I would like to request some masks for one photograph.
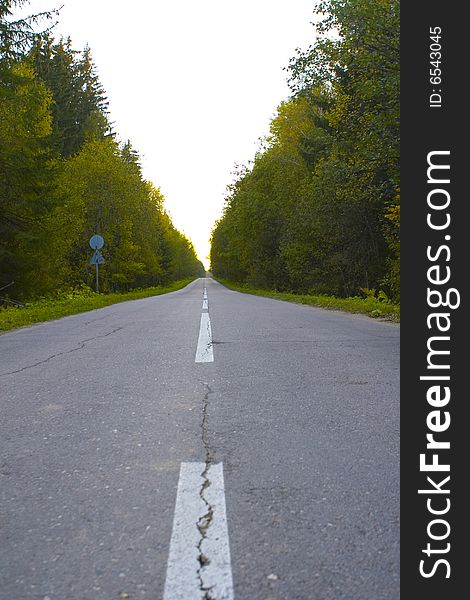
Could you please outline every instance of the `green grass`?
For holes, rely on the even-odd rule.
[[[366,298],[355,297],[345,298],[338,298],[333,296],[323,295],[297,294],[289,292],[280,292],[272,290],[261,289],[252,287],[246,284],[238,283],[222,279],[216,279],[222,284],[228,288],[237,291],[254,295],[268,297],[280,300],[310,305],[332,310],[339,310],[354,313],[359,313],[367,315],[373,318],[381,318],[395,322],[399,321],[400,315],[400,306],[391,302],[379,301],[376,297],[370,296]]]
[[[187,278],[168,285],[135,290],[125,293],[97,294],[88,289],[63,295],[55,299],[43,299],[26,303],[24,308],[9,307],[0,309],[0,332],[5,331],[38,323],[100,308],[116,303],[168,293],[182,288],[189,284],[195,278]]]

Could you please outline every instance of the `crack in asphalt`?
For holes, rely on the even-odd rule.
[[[48,362],[57,357],[72,353],[76,351],[80,350],[84,348],[88,342],[98,339],[107,337],[124,328],[122,327],[118,327],[103,335],[99,335],[80,341],[78,345],[72,349],[54,354],[34,364],[28,365],[16,370],[8,372],[0,373],[0,377],[15,374],[38,366]]]
[[[210,558],[204,554],[202,547],[203,543],[207,536],[207,532],[212,522],[214,514],[214,509],[205,496],[205,492],[211,484],[209,476],[209,469],[213,462],[214,452],[210,444],[209,435],[208,413],[209,403],[209,395],[213,392],[208,384],[204,383],[206,390],[203,400],[201,428],[202,432],[202,441],[205,452],[205,466],[202,474],[203,482],[199,491],[200,496],[206,507],[206,513],[197,521],[197,527],[200,534],[200,538],[197,546],[198,550],[198,560],[200,565],[197,571],[200,589],[204,593],[203,600],[216,600],[211,593],[212,586],[207,587],[204,583],[204,575],[203,570],[210,562]]]

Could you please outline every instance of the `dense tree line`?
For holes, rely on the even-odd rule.
[[[109,119],[107,98],[98,78],[89,47],[80,52],[74,50],[70,39],[55,41],[47,27],[38,33],[37,21],[52,19],[54,15],[50,13],[15,20],[14,11],[28,0],[0,0],[0,288],[15,282],[8,289],[9,295],[19,298],[35,297],[93,281],[93,268],[89,263],[91,252],[87,241],[93,233],[100,233],[105,239],[105,265],[102,269],[102,289],[112,291],[159,284],[198,274],[203,270],[190,241],[175,228],[164,208],[164,200],[159,190],[143,179],[138,156],[129,141],[124,144],[117,142]]]
[[[271,124],[271,133],[249,167],[238,169],[234,183],[230,186],[223,213],[212,232],[211,267],[214,275],[263,287],[345,295],[356,295],[361,288],[381,288],[398,300],[399,292],[399,0],[325,0],[317,4],[315,11],[320,18],[317,29],[320,34],[315,44],[305,51],[298,51],[288,67],[292,96],[281,105]]]

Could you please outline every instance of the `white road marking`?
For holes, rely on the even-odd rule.
[[[208,310],[208,301],[207,297],[205,298],[203,298],[203,302],[202,307],[203,310],[206,309]]]
[[[226,509],[223,472],[223,463],[218,463],[210,466],[207,475],[210,484],[203,493],[204,498],[213,511],[212,521],[201,544],[202,554],[209,559],[209,563],[201,569],[201,576],[204,588],[210,590],[210,596],[216,600],[233,600],[233,586]]]
[[[207,290],[204,286],[203,291],[203,299],[207,299]]]
[[[163,600],[185,600],[202,598],[202,590],[199,594],[200,584],[198,571],[200,567],[198,546],[201,535],[197,527],[198,520],[205,512],[206,506],[199,493],[203,482],[202,473],[205,467],[205,463],[181,463],[170,547]]]
[[[214,362],[211,327],[209,313],[202,313],[201,316],[199,336],[195,359],[195,363],[209,362]]]
[[[214,600],[234,600],[227,522],[222,463],[210,465],[204,478],[205,463],[181,463],[180,472],[164,593],[163,600],[203,600],[207,591]],[[210,511],[212,516],[209,524],[203,534],[198,526],[206,518]],[[207,562],[202,568],[199,560],[201,553]],[[204,485],[207,479],[209,485]]]

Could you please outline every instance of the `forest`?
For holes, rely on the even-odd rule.
[[[105,268],[101,269],[100,287],[105,293],[166,284],[184,278],[204,274],[204,268],[197,258],[191,242],[175,228],[165,209],[164,199],[159,189],[143,178],[139,156],[129,141],[120,141],[110,121],[107,95],[100,82],[89,47],[77,52],[70,39],[55,39],[53,24],[57,14],[48,12],[26,18],[15,18],[15,10],[28,4],[28,0],[0,0],[0,295],[21,300],[42,297],[62,291],[93,285],[96,268],[89,263],[92,253],[87,241],[94,233],[104,237]]]
[[[287,68],[291,96],[280,105],[270,127],[270,132],[251,163],[237,168],[233,182],[229,187],[222,216],[213,229],[211,244],[211,269],[216,277],[267,289],[343,296],[378,293],[397,302],[400,295],[399,112],[399,0],[325,0],[317,3],[315,10],[317,39],[307,50],[298,50]]]
[[[345,297],[377,293],[398,303],[400,294],[399,74],[399,2],[395,0],[321,0],[314,5],[316,40],[307,50],[298,50],[286,68],[291,94],[279,107],[253,161],[237,167],[233,183],[229,185],[221,218],[216,222],[211,235],[211,270],[215,277],[264,289]],[[160,190],[143,177],[139,156],[130,141],[120,141],[110,119],[107,98],[88,47],[77,52],[70,39],[54,39],[54,12],[15,19],[15,10],[29,4],[27,0],[0,0],[0,295],[24,300],[93,285],[94,273],[88,239],[98,232],[105,240],[105,268],[101,269],[101,290],[108,293],[165,284],[205,273],[190,241],[173,226]]]

